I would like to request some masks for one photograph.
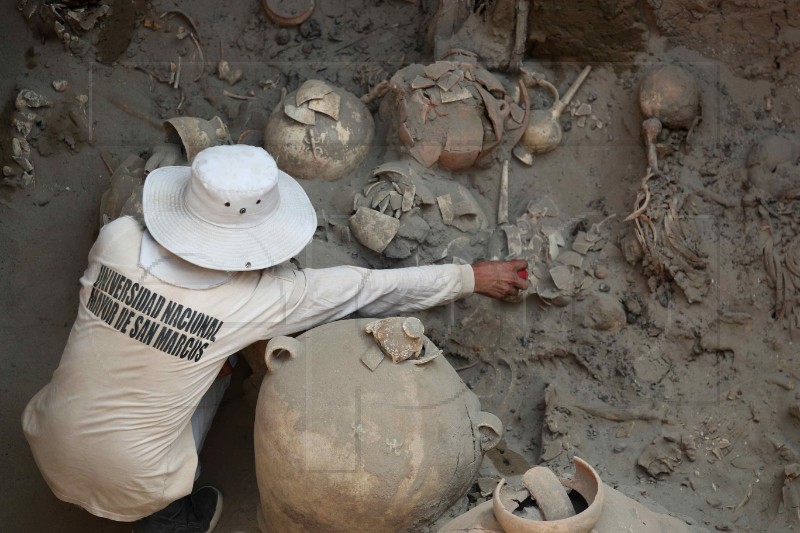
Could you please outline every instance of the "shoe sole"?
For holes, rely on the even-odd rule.
[[[213,532],[221,517],[223,505],[223,498],[221,493],[219,490],[215,489],[217,492],[217,502],[214,514],[209,525],[209,530],[208,528],[207,533],[213,533]]]

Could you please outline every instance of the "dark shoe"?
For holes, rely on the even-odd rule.
[[[223,499],[221,493],[215,488],[208,485],[199,489],[192,494],[174,502],[162,510],[136,522],[133,529],[133,533],[212,533],[221,516]]]

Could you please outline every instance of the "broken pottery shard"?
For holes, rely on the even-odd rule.
[[[320,112],[328,116],[337,121],[339,120],[340,104],[341,99],[340,95],[334,92],[330,92],[320,99],[312,100],[308,102],[308,108],[315,111]]]
[[[572,250],[582,255],[586,255],[590,250],[595,242],[588,240],[586,232],[580,231],[576,236],[572,244]]]
[[[456,90],[444,92],[441,93],[440,100],[443,103],[448,103],[453,102],[460,101],[472,98],[472,94],[465,88],[460,85]]]
[[[392,362],[396,364],[405,360],[418,357],[422,349],[423,343],[424,326],[419,319],[412,317],[405,318],[399,317],[392,317],[368,323],[364,331],[371,333],[383,352],[392,358]]]
[[[449,91],[457,84],[464,79],[463,71],[459,70],[455,70],[447,73],[438,79],[436,83],[443,91]]]
[[[304,103],[310,100],[323,98],[324,96],[333,91],[333,88],[327,84],[319,80],[308,80],[298,89],[295,97],[296,105],[300,106]]]
[[[565,519],[575,515],[575,510],[563,486],[556,475],[548,468],[541,466],[536,466],[526,472],[523,476],[523,483],[530,493],[531,497],[535,500],[545,520],[549,521]]]
[[[548,240],[548,255],[550,259],[555,259],[559,254],[559,247],[563,247],[565,243],[564,239],[560,232],[554,231],[547,236]]]
[[[373,191],[379,188],[384,190],[386,187],[386,182],[378,179],[377,179],[368,184],[364,189],[364,195],[369,197]]]
[[[518,144],[512,149],[512,153],[517,159],[523,163],[528,166],[533,166],[533,156],[531,152],[527,148],[520,144]]]
[[[482,150],[484,130],[481,117],[473,114],[465,107],[461,107],[457,110],[460,115],[457,127],[447,130],[444,147],[438,163],[443,167],[452,170],[465,170],[473,165]]]
[[[497,78],[486,69],[480,67],[475,70],[475,75],[476,81],[485,87],[489,92],[498,91],[502,93],[506,92],[504,88]]]
[[[518,258],[521,256],[523,248],[521,236],[519,229],[515,226],[507,225],[501,228],[506,235],[508,254],[507,258]]]
[[[386,356],[381,352],[370,350],[365,353],[361,358],[361,362],[368,368],[373,371],[382,363]]]
[[[433,80],[437,80],[446,73],[455,69],[455,65],[451,62],[447,61],[438,61],[434,63],[426,66],[425,66],[423,70],[424,75],[429,78]]]
[[[482,87],[478,86],[477,88],[483,100],[485,109],[493,128],[495,135],[495,140],[500,141],[502,137],[503,131],[502,118],[497,100]]]
[[[432,80],[418,75],[411,83],[411,88],[415,90],[418,89],[423,89],[433,87],[436,83]]]
[[[443,221],[446,224],[452,224],[454,216],[453,211],[453,207],[452,200],[450,194],[446,194],[436,198],[437,203],[440,209]]]
[[[389,192],[389,203],[393,211],[400,210],[403,202],[403,196],[395,192]]]
[[[652,477],[657,477],[671,473],[681,464],[683,451],[680,448],[679,444],[666,438],[663,436],[659,436],[652,441],[643,451],[638,459],[638,464],[648,472]]]
[[[49,106],[52,104],[45,97],[29,89],[24,89],[19,92],[15,101],[15,108],[21,111],[27,108],[36,108]]]
[[[399,122],[397,128],[398,137],[401,141],[401,142],[408,146],[414,146],[414,139],[409,130],[405,122]]]
[[[454,192],[449,195],[451,199],[453,219],[449,224],[464,232],[474,232],[486,227],[487,222],[484,214],[472,195],[466,188],[459,186]]]
[[[391,177],[398,176],[407,176],[411,172],[408,161],[403,160],[401,161],[393,161],[381,164],[373,169],[372,174],[375,177],[385,174]]]
[[[583,257],[579,254],[571,250],[567,250],[559,254],[556,259],[560,263],[569,266],[580,268],[582,267]]]
[[[430,167],[437,162],[443,150],[442,144],[436,141],[423,139],[414,145],[408,152],[418,161],[427,167]]]
[[[468,236],[461,236],[454,239],[447,244],[437,256],[437,261],[453,255],[458,252],[462,249],[469,246],[469,242],[470,240]]]
[[[574,281],[574,277],[570,268],[564,265],[558,265],[558,266],[551,268],[549,272],[556,287],[562,291],[570,291],[573,287]]]
[[[378,253],[382,253],[395,236],[400,226],[400,221],[395,218],[365,207],[359,207],[356,212],[349,220],[349,227],[353,234],[360,243],[366,247]]]
[[[525,110],[517,104],[513,104],[509,106],[511,111],[509,113],[512,120],[518,124],[522,124],[525,118]]]
[[[285,104],[284,111],[286,115],[296,121],[306,125],[315,125],[315,115],[314,111],[305,107],[297,107],[290,104]]]
[[[386,190],[382,190],[377,192],[373,195],[371,197],[370,207],[374,208],[378,208],[378,206],[390,195],[390,191]]]
[[[409,187],[408,185],[403,193],[401,206],[401,210],[404,212],[410,211],[412,209],[416,192],[416,187],[412,182]]]
[[[526,210],[531,216],[535,218],[547,216],[552,217],[558,217],[559,213],[558,207],[552,199],[546,196],[530,202],[527,207]]]

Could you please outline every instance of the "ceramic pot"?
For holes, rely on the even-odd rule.
[[[257,406],[255,429],[256,470],[260,495],[259,524],[262,532],[298,533],[419,531],[437,518],[470,488],[478,471],[484,453],[499,443],[502,426],[496,416],[481,411],[478,398],[469,390],[446,359],[426,336],[419,359],[411,358],[395,364],[380,349],[375,321],[367,319],[335,322],[312,329],[297,338],[279,337],[270,340],[266,352],[267,375],[262,383]]]
[[[264,147],[275,159],[280,169],[295,178],[332,180],[340,178],[356,169],[369,152],[374,136],[374,124],[371,113],[360,100],[345,90],[318,80],[307,80],[298,90],[287,95],[275,108],[268,119],[264,135]]]
[[[562,485],[576,492],[584,501],[587,507],[580,512],[566,518],[545,521],[539,512],[539,519],[524,518],[516,506],[530,501],[523,497],[537,491],[540,499],[559,499],[565,495],[557,495],[540,487],[528,487],[532,480],[528,480],[526,485],[527,493],[523,490],[523,496],[509,494],[503,479],[495,488],[492,500],[484,502],[444,525],[437,533],[675,533],[698,533],[706,530],[690,526],[675,517],[655,512],[602,482],[597,473],[589,464],[575,456],[573,460],[576,470],[575,475],[570,479],[559,479]],[[550,507],[553,502],[533,501],[539,510]],[[525,485],[525,478],[535,470],[531,468],[522,479]]]

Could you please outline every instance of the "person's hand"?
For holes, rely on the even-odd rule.
[[[477,263],[472,265],[475,284],[474,292],[496,299],[501,300],[516,297],[521,290],[527,289],[528,285],[527,276],[528,261],[517,259],[506,261],[490,261]]]
[[[170,143],[163,143],[153,147],[152,153],[146,162],[145,167],[145,175],[157,168],[176,165],[181,163],[182,157],[181,147],[176,144]]]

